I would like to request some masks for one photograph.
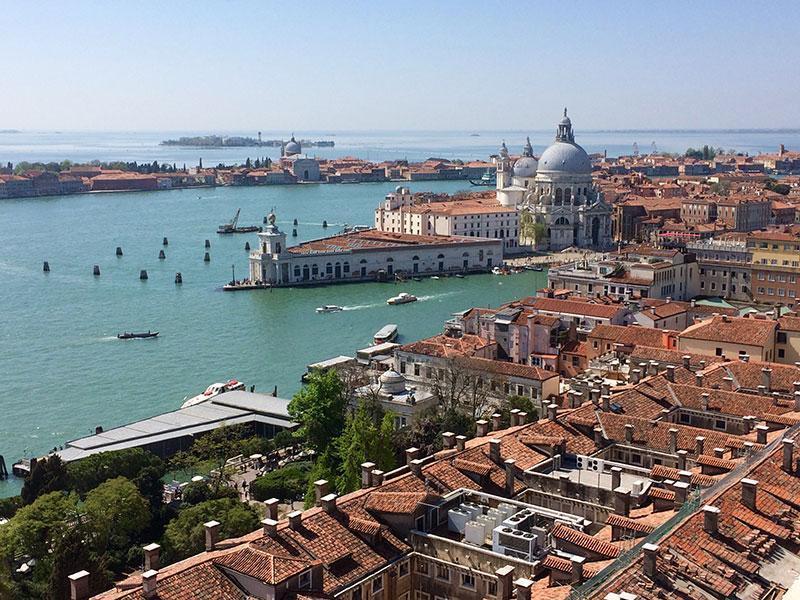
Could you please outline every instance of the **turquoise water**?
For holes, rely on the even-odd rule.
[[[413,282],[401,285],[373,283],[299,289],[224,293],[219,287],[230,279],[232,263],[239,278],[247,274],[246,240],[255,243],[255,235],[219,236],[213,232],[241,206],[241,224],[259,223],[274,205],[281,226],[291,232],[293,219],[298,218],[299,241],[337,232],[343,223],[371,224],[374,208],[396,184],[362,184],[187,190],[134,194],[115,193],[0,201],[0,379],[4,388],[0,401],[0,452],[9,464],[24,455],[40,454],[73,438],[91,433],[98,424],[106,428],[177,408],[185,396],[197,394],[212,382],[235,377],[265,392],[277,384],[280,396],[288,397],[299,388],[299,379],[307,364],[370,345],[373,333],[388,322],[398,323],[402,342],[436,334],[452,312],[474,306],[493,305],[530,293],[545,283],[546,274],[531,272],[505,277],[485,275]],[[160,330],[158,339],[121,341],[114,336],[122,330]],[[426,182],[411,189],[453,192],[464,188],[464,182]],[[384,301],[403,290],[420,296],[418,303],[391,308]],[[323,304],[345,305],[345,312],[319,315],[313,309]],[[0,482],[0,496],[16,492],[20,481]],[[203,263],[204,239],[211,239],[211,263]],[[183,286],[174,285],[175,271],[183,272]],[[139,269],[148,269],[149,281],[139,282]],[[41,272],[44,259],[50,261],[51,273]],[[91,276],[94,263],[100,265],[101,277]],[[115,247],[122,246],[125,256],[116,258]],[[167,260],[157,259],[163,247]],[[323,231],[323,219],[332,226]]]

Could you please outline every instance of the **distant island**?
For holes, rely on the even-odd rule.
[[[159,144],[167,146],[199,147],[206,148],[233,147],[257,147],[261,146],[272,147],[281,147],[285,142],[282,140],[260,140],[252,137],[230,136],[207,135],[201,136],[181,137],[177,139],[164,140]],[[300,144],[305,147],[334,147],[335,143],[331,140],[300,140]]]
[[[21,133],[21,130],[15,129],[0,129],[0,134],[16,134]]]

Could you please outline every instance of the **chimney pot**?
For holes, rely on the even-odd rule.
[[[761,369],[762,378],[762,382],[767,392],[771,391],[771,380],[772,368],[765,367]]]
[[[691,360],[691,356],[689,355],[683,355],[682,358],[683,367],[688,370],[690,368]]]
[[[706,392],[703,392],[700,396],[701,400],[701,409],[704,411],[709,411],[710,393]]]
[[[638,384],[640,380],[642,372],[639,368],[631,370],[629,376],[631,383],[636,384]]]
[[[699,455],[703,454],[704,450],[704,446],[705,438],[704,436],[696,436],[696,441],[695,454]]]
[[[264,518],[261,522],[263,529],[263,534],[273,538],[277,537],[278,521],[270,518]]]
[[[548,417],[550,421],[556,421],[557,417],[558,404],[552,403],[547,407],[548,409]]]
[[[373,469],[371,472],[371,487],[378,487],[383,484],[385,474],[383,470],[377,469]]]
[[[675,366],[673,365],[667,365],[666,370],[666,379],[671,382],[675,382]]]
[[[489,434],[489,429],[488,422],[483,419],[476,421],[476,437],[484,437]],[[512,419],[513,421],[513,416]]]
[[[625,424],[624,428],[625,430],[625,440],[628,444],[633,442],[634,425],[629,423],[630,424]]]
[[[321,506],[324,511],[329,514],[335,514],[337,511],[337,495],[334,493],[329,493],[321,498]]]
[[[466,436],[462,435],[458,435],[455,439],[456,439],[456,446],[458,451],[463,451],[465,448],[465,444],[467,440]]]
[[[712,535],[718,534],[718,526],[720,511],[720,509],[713,506],[707,505],[702,508],[704,516],[703,527],[704,531]]]
[[[499,413],[495,413],[491,415],[491,420],[492,430],[495,431],[500,430],[502,426],[502,415]]]
[[[159,562],[160,556],[160,544],[152,543],[143,547],[144,557],[144,571],[154,570],[158,570],[160,566]]]
[[[315,505],[320,507],[321,503],[321,498],[329,493],[329,483],[326,479],[321,479],[314,482],[315,494]]]
[[[699,372],[695,372],[695,383],[696,387],[703,387],[703,382],[704,378],[703,373]]]
[[[489,440],[490,458],[493,462],[497,463],[501,462],[501,439],[494,438]]]
[[[784,438],[782,441],[783,450],[783,454],[782,467],[785,472],[789,473],[793,473],[793,459],[794,439],[790,438]]]
[[[643,571],[645,576],[651,579],[655,579],[656,573],[656,560],[659,549],[659,546],[651,543],[647,543],[642,546],[643,556]]]
[[[420,449],[415,447],[411,447],[405,450],[406,458],[406,464],[410,466],[410,462],[418,458],[420,453]]]
[[[769,427],[765,425],[758,425],[755,427],[757,438],[757,443],[762,444],[767,444],[767,434],[769,430]]]
[[[68,576],[70,583],[70,596],[71,600],[86,600],[89,596],[89,581],[90,573],[84,570],[82,570]]]
[[[145,599],[155,598],[157,594],[157,579],[158,571],[150,569],[142,574],[142,591]]]
[[[294,530],[298,530],[300,528],[302,520],[302,512],[298,510],[290,512],[287,516],[289,523],[289,527]]]
[[[218,521],[214,520],[204,523],[205,533],[205,548],[207,552],[213,551],[218,543],[219,530],[221,525]]]
[[[607,394],[605,394],[601,396],[601,401],[602,409],[605,413],[610,411],[610,396]]]
[[[451,449],[455,447],[455,433],[447,431],[449,432],[443,432],[442,435],[443,445],[444,449]]]
[[[422,466],[424,465],[424,461],[421,459],[414,459],[409,463],[409,467],[412,473],[417,477],[422,477]]]
[[[372,462],[366,462],[361,464],[362,484],[362,489],[371,487],[371,474],[372,470],[376,467],[376,464]]]
[[[271,498],[265,501],[266,513],[267,517],[277,521],[278,517],[278,512],[279,500],[276,498]]]
[[[723,457],[725,453],[725,449],[717,447],[713,450],[715,458],[723,458]]]

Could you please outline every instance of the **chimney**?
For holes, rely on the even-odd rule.
[[[705,437],[703,436],[697,436],[695,439],[696,443],[695,450],[695,454],[699,456],[699,455],[703,454],[704,448]]]
[[[705,532],[715,536],[718,532],[718,528],[720,509],[713,506],[707,505],[702,508],[704,516],[703,523],[703,528]]]
[[[526,578],[519,578],[514,582],[516,593],[516,600],[531,600],[531,589],[533,585],[533,581]]]
[[[677,453],[678,435],[678,430],[674,428],[670,428],[668,434],[669,432],[669,452],[673,454]]]
[[[332,515],[336,514],[337,510],[337,495],[334,493],[329,493],[321,498],[320,504],[322,508],[327,514]]]
[[[155,570],[157,571],[160,567],[159,555],[160,553],[160,544],[152,543],[143,547],[144,559],[144,571]]]
[[[763,386],[765,387],[767,392],[771,392],[771,380],[772,368],[765,367],[761,369],[761,377]]]
[[[455,433],[447,431],[442,433],[443,447],[445,449],[451,449],[455,447]]]
[[[603,382],[605,383],[601,383],[601,396],[605,395],[606,396],[610,396],[610,384]]]
[[[611,489],[615,489],[621,487],[621,480],[622,468],[616,466],[610,468],[612,480],[611,485]]]
[[[793,384],[793,390],[795,393],[800,392],[800,381],[794,381]]]
[[[634,425],[629,423],[630,424],[625,424],[624,429],[625,427],[625,440],[628,444],[633,442]]]
[[[515,426],[519,425],[518,416],[520,409],[515,409],[510,410],[510,424],[511,426]]]
[[[729,376],[725,376],[727,377],[723,377],[723,389],[727,391],[733,391],[733,378]]]
[[[695,372],[695,386],[698,387],[703,387],[703,382],[704,378],[703,373],[699,372]]]
[[[515,473],[514,473],[516,461],[513,459],[508,459],[504,461],[506,478],[506,491],[509,497],[513,497],[515,486]]]
[[[557,417],[558,404],[552,403],[547,407],[548,411],[548,417],[550,421],[556,421]]]
[[[794,410],[799,411],[800,411],[800,391],[795,391],[794,394]]]
[[[749,433],[753,428],[757,417],[750,415],[745,415],[742,419],[744,425],[745,433]]]
[[[658,374],[658,364],[656,361],[652,360],[649,362],[648,369],[648,374],[649,376],[653,376]]]
[[[605,413],[610,411],[610,396],[606,394],[601,396],[601,403],[602,409]]]
[[[82,570],[68,576],[70,583],[70,600],[87,600],[89,597],[89,581],[90,573],[84,570]]]
[[[690,367],[691,360],[691,356],[689,355],[683,355],[682,357],[683,367],[688,370]]]
[[[599,388],[592,387],[589,391],[589,396],[592,403],[596,405],[599,403],[600,395],[601,395],[600,390]]]
[[[482,419],[477,421],[476,422],[476,437],[484,437],[488,435],[489,431],[488,422]]]
[[[701,411],[709,411],[710,393],[706,392],[702,392],[700,396]]]
[[[214,520],[204,523],[205,533],[205,550],[209,552],[214,550],[218,542],[220,525],[222,525],[217,521]]]
[[[383,470],[377,469],[373,469],[371,472],[371,487],[378,487],[383,484],[385,474]]]
[[[520,411],[517,416],[518,421],[518,425],[524,425],[527,423],[527,419],[528,413],[524,411]]]
[[[684,470],[680,470],[678,474],[678,480],[683,482],[686,483],[690,483],[693,475],[691,471]]]
[[[757,388],[759,395],[764,396],[768,395],[767,394],[767,388],[766,386],[762,384],[763,385],[758,385]]]
[[[744,353],[746,354],[740,355],[741,362],[748,363],[749,361],[749,354]]]
[[[699,364],[700,370],[704,370],[706,367],[706,361],[703,359],[702,358],[699,362]]]
[[[277,537],[278,521],[270,518],[264,518],[261,522],[263,529],[263,535],[274,538]]]
[[[502,415],[499,413],[495,413],[491,415],[491,420],[492,430],[495,431],[502,429]]]
[[[514,567],[509,565],[505,565],[496,571],[495,574],[497,578],[497,600],[510,600],[512,596]]]
[[[594,439],[594,443],[597,448],[602,447],[603,443],[603,430],[599,427],[595,427],[593,430]]]
[[[682,505],[686,503],[688,495],[690,484],[682,481],[678,481],[673,484],[673,489],[675,493],[675,500],[674,507],[677,511]]]
[[[745,478],[740,481],[742,487],[741,492],[741,503],[753,510],[756,510],[756,502],[758,481],[747,478]]]
[[[493,462],[498,463],[502,461],[501,454],[501,439],[494,438],[489,440],[490,458]]]
[[[725,453],[725,449],[717,447],[713,449],[714,455],[717,458],[723,458],[723,457]]]
[[[571,565],[571,584],[576,585],[583,583],[583,569],[585,558],[581,556],[572,555],[570,559]]]
[[[144,598],[148,599],[157,597],[157,580],[158,570],[146,570],[142,575],[142,591]]]
[[[422,467],[425,462],[421,459],[414,459],[409,463],[409,467],[413,475],[419,478],[423,477],[422,476]]]
[[[757,425],[755,428],[756,431],[757,443],[766,445],[767,441],[767,434],[769,430],[769,427],[765,425]]]
[[[675,382],[675,366],[673,365],[667,365],[666,370],[666,379],[671,382]]]
[[[455,439],[456,439],[456,446],[458,451],[462,451],[465,450],[465,444],[467,440],[466,436],[462,435],[458,435]]]
[[[629,376],[630,382],[634,384],[638,384],[640,380],[642,371],[641,370],[637,368],[630,371]]]
[[[265,501],[266,512],[266,516],[269,518],[278,521],[278,510],[279,500],[276,498],[271,498]]]
[[[682,449],[676,452],[678,459],[678,469],[682,471],[686,469],[688,451]]]
[[[297,530],[300,528],[302,519],[302,511],[296,510],[291,512],[287,515],[289,522],[289,527],[293,530]]]
[[[329,483],[326,479],[321,479],[314,482],[315,496],[315,506],[320,506],[322,497],[329,493]]]
[[[362,489],[371,487],[371,472],[376,466],[376,464],[372,462],[366,462],[361,464],[361,478],[362,482],[361,485]]]
[[[630,510],[631,490],[624,487],[618,487],[613,490],[615,498],[615,513],[621,516],[628,517],[630,514]]]
[[[420,449],[415,447],[411,447],[406,449],[405,453],[406,457],[406,464],[409,465],[414,460],[418,458],[420,453]]]
[[[647,543],[642,546],[643,556],[643,572],[646,577],[650,579],[655,579],[656,573],[656,560],[659,549],[659,546],[651,543]]]
[[[782,467],[785,472],[792,474],[793,472],[793,456],[794,440],[791,438],[785,438],[782,440],[783,454]]]

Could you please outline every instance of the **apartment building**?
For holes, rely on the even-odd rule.
[[[747,237],[747,250],[752,255],[751,264],[752,290],[754,299],[759,302],[770,303],[782,303],[792,306],[796,304],[800,289],[798,278],[800,274],[800,226],[794,226],[751,232]]]
[[[686,250],[695,254],[699,273],[698,294],[705,296],[717,296],[727,299],[746,302],[752,300],[753,294],[751,280],[751,269],[752,253],[745,239],[740,239],[726,237],[686,242]]]

